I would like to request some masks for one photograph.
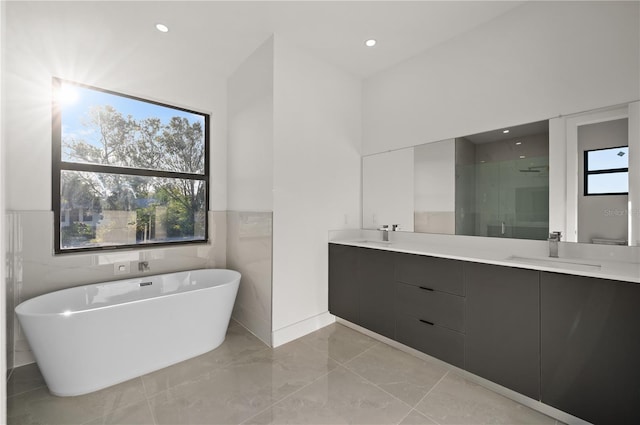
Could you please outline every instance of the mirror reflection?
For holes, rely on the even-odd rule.
[[[578,159],[577,222],[577,242],[619,245],[627,245],[628,233],[628,193],[629,189],[628,134],[628,118],[622,118],[579,126],[577,132]]]
[[[455,234],[463,235],[545,240],[549,236],[549,133],[547,120],[525,125],[455,139],[456,158],[455,213]]]
[[[551,231],[562,231],[562,241],[614,245],[634,245],[640,242],[640,215],[636,206],[640,201],[640,187],[629,159],[640,145],[640,137],[634,136],[640,128],[640,106],[636,103],[614,106],[472,135],[445,140],[363,157],[363,228],[376,229],[383,225],[398,224],[401,231],[541,240],[546,240]]]
[[[547,239],[549,229],[549,139],[548,120],[524,125],[426,144],[370,156],[363,157],[363,228],[376,228],[385,224],[399,224],[401,231],[533,239]]]

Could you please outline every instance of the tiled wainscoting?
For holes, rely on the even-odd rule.
[[[556,420],[515,402],[467,380],[441,362],[425,360],[399,350],[337,323],[274,349],[268,347],[239,324],[232,321],[225,342],[216,350],[164,369],[88,395],[62,398],[50,396],[35,364],[17,368],[9,383],[8,424],[275,424],[465,424],[559,424]]]
[[[272,212],[240,211],[227,211],[227,268],[239,271],[242,275],[242,280],[236,300],[233,313],[233,317],[249,329],[265,343],[271,346],[272,313]]]

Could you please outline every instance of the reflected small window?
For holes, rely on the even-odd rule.
[[[584,196],[599,195],[615,195],[628,194],[628,146],[584,151]]]

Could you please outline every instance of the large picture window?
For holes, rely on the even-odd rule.
[[[209,115],[71,82],[55,78],[53,82],[54,93],[53,110],[53,207],[55,219],[55,253],[61,253],[155,245],[206,242],[209,168]]]

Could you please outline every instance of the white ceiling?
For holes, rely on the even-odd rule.
[[[98,43],[116,48],[135,44],[148,55],[161,55],[164,60],[188,66],[203,67],[220,76],[229,76],[247,56],[274,33],[320,58],[359,77],[367,77],[409,58],[429,48],[470,30],[518,6],[523,2],[499,1],[258,1],[186,1],[96,2],[92,1],[46,2],[15,1],[7,3],[7,28],[39,22],[43,31],[40,36],[47,34],[47,27],[63,30],[66,36],[61,42],[87,44]],[[164,22],[171,30],[165,34],[155,31],[154,24]],[[364,40],[375,37],[379,43],[373,48],[364,48]]]

